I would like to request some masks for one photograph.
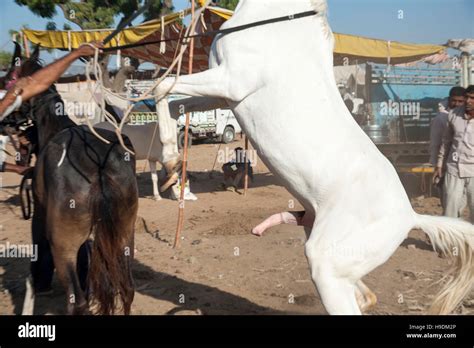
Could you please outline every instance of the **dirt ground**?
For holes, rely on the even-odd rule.
[[[272,213],[301,208],[297,203],[290,209],[293,198],[259,160],[254,170],[255,177],[246,196],[216,190],[222,180],[221,163],[217,162],[215,171],[211,171],[219,145],[210,143],[194,145],[190,150],[191,189],[198,197],[198,201],[186,202],[185,222],[180,249],[172,249],[178,214],[177,202],[165,197],[160,201],[151,200],[151,181],[144,162],[138,163],[138,179],[140,186],[140,204],[136,235],[136,258],[133,269],[136,287],[132,314],[325,314],[324,310],[310,277],[308,265],[304,253],[305,236],[302,227],[277,225],[260,238],[250,235],[251,228]],[[431,248],[424,233],[414,230],[389,260],[364,278],[365,282],[377,295],[379,304],[368,314],[423,314],[441,285],[434,284],[449,267],[449,260],[440,258]],[[18,194],[19,176],[7,173],[3,176],[3,187],[0,191],[0,244],[31,244],[30,221],[22,220]],[[28,275],[29,259],[0,258],[0,314],[21,314],[25,284],[24,279]],[[55,281],[53,295],[36,298],[35,314],[63,314],[65,309],[65,294],[59,283]],[[417,190],[420,183],[413,176],[405,180],[411,188],[412,204],[419,213],[441,214],[438,198],[422,198]],[[470,299],[459,309],[459,313],[474,313],[474,300]],[[240,140],[228,145],[221,145],[220,151],[244,145]]]

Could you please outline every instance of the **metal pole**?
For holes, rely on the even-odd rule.
[[[468,87],[470,79],[470,70],[469,63],[470,57],[468,53],[464,52],[461,55],[461,86],[465,88]]]
[[[190,114],[188,111],[186,114],[185,132],[183,156],[182,169],[181,186],[179,202],[178,221],[175,238],[174,244],[173,248],[178,248],[180,244],[180,237],[181,233],[184,223],[184,196],[185,190],[187,169],[188,147],[188,139],[190,118]],[[191,38],[190,45],[188,73],[192,74],[193,67],[194,49],[194,38]],[[194,20],[195,10],[195,4],[194,0],[191,0],[191,11],[192,17]]]

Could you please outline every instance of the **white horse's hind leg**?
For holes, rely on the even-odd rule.
[[[331,265],[333,258],[329,257],[319,257],[316,238],[311,239],[313,232],[315,235],[321,231],[315,231],[315,227],[309,227],[309,222],[305,222],[304,229],[306,234],[307,240],[305,247],[305,252],[310,268],[312,279],[318,291],[324,306],[329,314],[334,315],[362,315],[356,295],[359,288],[348,279],[337,277],[330,271]],[[315,215],[313,213],[310,217]]]
[[[320,294],[323,303],[329,314],[361,314],[361,310],[367,309],[370,304],[374,303],[376,298],[360,280],[371,271],[385,262],[391,256],[406,237],[413,223],[408,215],[399,214],[393,215],[386,215],[374,221],[366,222],[354,219],[355,214],[350,214],[350,209],[341,214],[337,209],[332,209],[323,221],[317,221],[311,235],[306,244],[305,251],[310,265],[312,278]],[[368,298],[359,309],[357,298],[358,290]],[[339,220],[333,217],[339,215]]]
[[[329,314],[334,315],[358,315],[362,314],[356,297],[356,291],[357,287],[347,279],[335,277],[328,269],[331,265],[331,259],[327,257],[321,259],[316,246],[318,241],[314,238],[310,238],[313,232],[318,233],[314,228],[305,225],[304,229],[308,240],[305,246],[305,253],[309,264],[312,279],[318,291],[324,306]]]
[[[340,276],[341,273],[351,275],[350,269],[346,269],[345,272],[338,272],[342,264],[350,264],[351,260],[344,258],[344,254],[338,255],[331,236],[338,236],[338,231],[327,227],[316,224],[312,229],[308,236],[310,228],[306,227],[305,231],[308,237],[305,247],[305,252],[309,265],[312,279],[319,293],[322,302],[325,308],[330,315],[362,315],[361,311],[357,302],[355,282],[347,277]]]
[[[357,302],[362,313],[366,312],[374,306],[377,302],[377,297],[361,280],[356,283],[356,296]]]
[[[157,202],[158,201],[162,199],[159,193],[158,186],[158,177],[156,169],[156,162],[150,161],[149,162],[150,170],[153,187],[153,192],[154,198]]]

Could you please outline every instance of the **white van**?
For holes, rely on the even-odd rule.
[[[195,112],[191,113],[189,131],[192,136],[190,139],[215,139],[220,142],[227,143],[234,141],[236,134],[241,133],[241,128],[231,110],[227,109],[216,109],[202,112]],[[184,132],[186,117],[183,113],[178,119],[178,145],[181,149],[184,144]],[[189,144],[193,141],[188,140]]]
[[[191,136],[188,141],[188,146],[191,146],[193,139],[215,139],[220,142],[227,143],[234,141],[236,135],[242,132],[241,128],[234,115],[230,109],[216,109],[202,112],[192,112],[190,116],[190,123],[189,132]],[[184,145],[184,132],[186,117],[183,113],[177,120],[178,126],[178,145],[181,149]],[[167,97],[170,102],[176,100],[187,98],[186,96],[178,95],[171,95]]]
[[[221,142],[228,143],[232,142],[238,134],[242,132],[241,128],[231,110],[227,109],[217,109],[203,112],[193,112],[190,116],[190,125],[189,132],[191,136],[188,141],[188,146],[191,146],[193,139],[215,139]],[[155,122],[157,121],[155,100],[151,99],[143,102],[136,103],[136,108],[131,112],[130,124],[143,124],[149,122]],[[155,80],[127,80],[125,84],[129,97],[137,97],[154,85]],[[178,126],[178,145],[181,149],[184,144],[184,132],[186,117],[183,113],[177,120]],[[166,96],[169,102],[189,97],[183,95],[173,94]]]

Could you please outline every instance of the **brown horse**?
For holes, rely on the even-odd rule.
[[[134,295],[133,279],[131,272],[131,263],[134,251],[134,227],[138,206],[138,192],[135,174],[135,159],[120,146],[114,132],[98,130],[99,134],[111,142],[106,144],[97,138],[85,126],[78,126],[62,113],[65,105],[53,85],[49,90],[34,98],[21,110],[21,114],[26,115],[36,124],[38,135],[38,155],[33,176],[34,211],[32,225],[33,243],[38,245],[38,260],[31,264],[34,292],[50,291],[54,268],[67,293],[67,314],[86,314],[91,310],[100,314],[113,314],[121,306],[125,314],[129,314]],[[20,77],[28,76],[42,68],[37,51],[30,58],[21,64]],[[133,146],[126,138],[126,146]]]

